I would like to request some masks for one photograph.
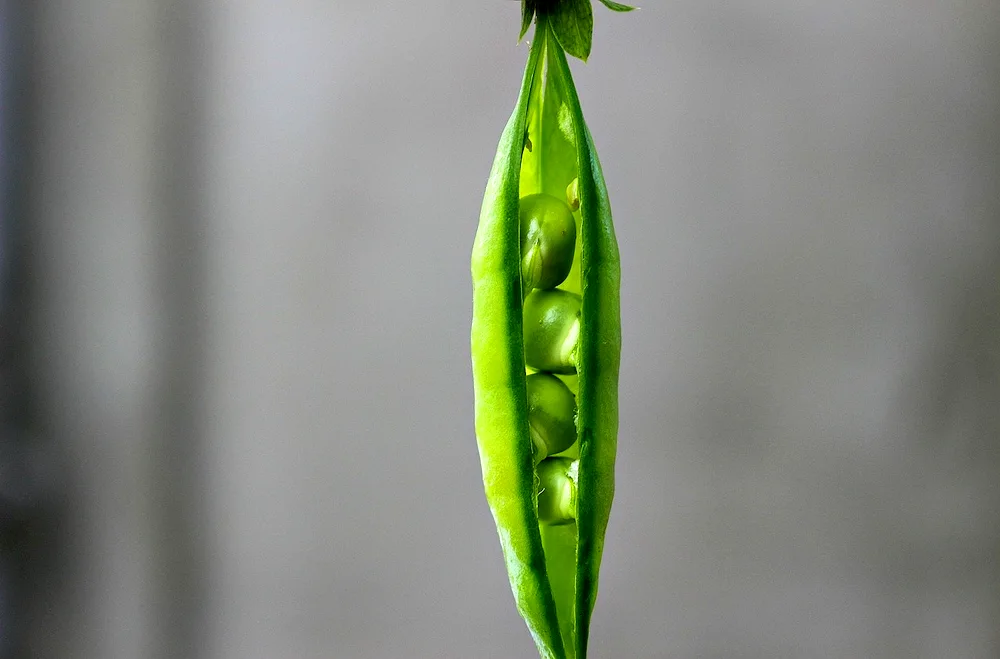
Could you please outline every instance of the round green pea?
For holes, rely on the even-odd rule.
[[[563,201],[549,194],[539,193],[524,197],[520,201],[519,211],[522,288],[526,293],[532,289],[553,289],[567,278],[574,260],[576,237],[576,224],[569,206]]]
[[[577,411],[575,397],[568,387],[556,376],[545,373],[537,373],[527,376],[528,424],[536,461],[566,450],[576,441],[576,430],[575,419]]]
[[[581,296],[559,289],[547,290],[536,290],[527,296],[523,305],[524,351],[526,364],[535,370],[561,374],[572,374],[576,372],[577,347],[579,342],[581,315]]]
[[[538,484],[537,508],[539,521],[544,524],[559,525],[573,522],[576,518],[578,461],[567,458],[549,458],[539,463],[536,469]]]

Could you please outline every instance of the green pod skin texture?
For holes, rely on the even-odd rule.
[[[535,448],[535,458],[537,462],[549,456],[569,449],[576,440],[576,431],[575,420],[577,411],[575,397],[568,387],[558,377],[545,373],[534,373],[526,377],[529,431]]]
[[[495,520],[515,602],[543,659],[585,659],[608,518],[613,497],[618,418],[617,391],[621,336],[619,302],[620,264],[605,183],[564,54],[549,31],[545,17],[539,16],[517,105],[503,133],[487,185],[472,255],[473,304],[472,347],[476,431],[486,498]],[[576,254],[568,279],[559,288],[581,295],[580,332],[576,355],[576,375],[561,376],[577,397],[576,441],[567,454],[577,458],[576,522],[557,525],[539,523],[538,476],[535,471],[529,425],[522,309],[519,199],[542,192],[560,198],[575,177],[581,206],[575,213],[577,229]],[[525,149],[526,138],[531,139],[531,151]]]
[[[562,283],[569,275],[575,255],[576,225],[570,207],[560,199],[544,193],[538,193],[520,199],[520,223],[522,263],[522,284],[526,294],[533,288],[552,289]]]

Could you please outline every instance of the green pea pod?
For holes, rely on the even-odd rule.
[[[605,183],[564,54],[544,15],[539,15],[517,104],[502,135],[488,182],[472,254],[473,316],[471,337],[475,399],[475,425],[487,500],[495,520],[515,600],[543,659],[586,659],[590,619],[597,595],[598,575],[613,494],[618,418],[617,394],[620,345],[619,256]],[[578,460],[574,469],[558,469],[557,474],[573,473],[576,522],[552,524],[539,521],[538,498],[540,487],[529,426],[522,299],[531,291],[522,290],[522,247],[519,226],[519,201],[540,193],[565,200],[576,221],[575,255],[568,276],[558,288],[581,296],[578,345],[575,350],[575,372],[558,376],[576,396],[576,442],[559,457]],[[559,501],[574,501],[569,493]]]

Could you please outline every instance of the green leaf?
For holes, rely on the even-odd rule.
[[[612,0],[600,0],[605,6],[613,11],[620,12],[627,12],[632,11],[636,9],[636,7],[623,4],[616,2]]]
[[[520,34],[518,40],[524,39],[523,38],[530,26],[536,10],[537,0],[522,0],[522,21]]]
[[[553,7],[550,20],[553,32],[562,48],[569,54],[582,60],[586,61],[591,51],[593,30],[593,13],[591,0],[562,0]]]

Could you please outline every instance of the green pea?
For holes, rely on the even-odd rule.
[[[526,377],[529,433],[534,447],[535,459],[539,461],[549,456],[567,450],[576,440],[575,416],[577,411],[575,397],[568,387],[557,377],[544,373],[536,373]]]
[[[576,372],[577,356],[581,327],[581,296],[559,289],[549,290],[535,290],[524,300],[523,315],[525,360],[528,366],[537,370],[563,374],[572,374]]]
[[[538,193],[521,198],[519,217],[522,260],[522,288],[526,293],[533,288],[546,289],[554,288],[566,280],[573,264],[576,240],[576,224],[569,206],[554,196],[542,193]]]
[[[577,482],[579,462],[568,458],[555,457],[543,460],[537,467],[538,485],[538,516],[541,523],[555,526],[574,522],[576,518],[577,502]]]

